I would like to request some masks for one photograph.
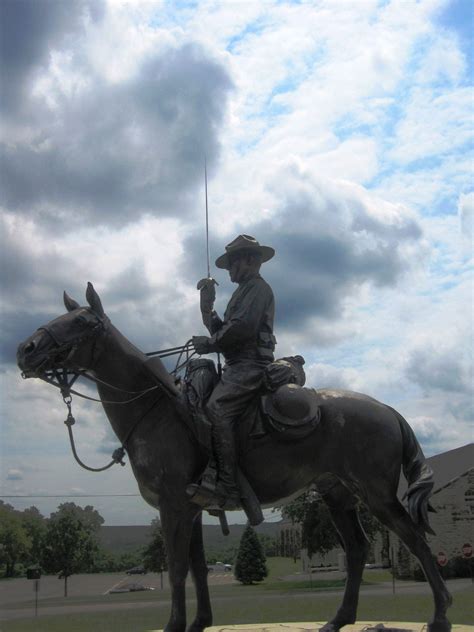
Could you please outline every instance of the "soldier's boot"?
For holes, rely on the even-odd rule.
[[[240,494],[236,479],[237,477],[237,454],[233,429],[232,424],[225,424],[222,423],[213,425],[213,441],[217,463],[218,475],[216,489],[216,498],[218,506],[222,509],[227,510],[231,510],[240,507]]]
[[[214,457],[210,461],[203,475],[200,483],[193,483],[187,486],[187,493],[193,501],[209,511],[215,511],[219,512],[236,509],[241,506],[239,489],[236,480],[237,474],[236,451],[234,435],[232,425],[222,424],[212,426],[212,438]]]

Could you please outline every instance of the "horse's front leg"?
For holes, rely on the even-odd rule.
[[[186,627],[185,583],[189,567],[189,553],[193,522],[196,512],[184,507],[181,511],[164,503],[160,507],[160,513],[168,560],[168,571],[171,588],[171,609],[170,618],[165,628],[165,632],[184,632]]]
[[[195,619],[188,628],[187,632],[201,632],[207,627],[212,626],[212,612],[207,578],[208,574],[208,569],[205,556],[202,531],[202,512],[196,518],[193,525],[190,548],[190,566],[197,597],[197,610]]]

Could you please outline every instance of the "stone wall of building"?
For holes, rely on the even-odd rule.
[[[300,558],[301,544],[301,525],[292,523],[290,520],[284,519],[280,525],[278,539],[278,552],[281,557],[291,557],[295,559]]]
[[[310,572],[312,568],[326,567],[339,568],[341,564],[341,556],[344,556],[344,550],[341,548],[334,548],[325,555],[321,555],[315,552],[311,558],[308,557],[306,548],[301,550],[301,554],[302,568],[303,572]]]
[[[450,559],[462,556],[462,547],[466,544],[474,545],[474,468],[467,472],[436,491],[430,499],[430,503],[437,513],[429,513],[430,524],[437,535],[427,534],[427,540],[434,555],[443,553]],[[398,538],[391,533],[391,546],[394,551],[395,567],[399,576],[404,577],[412,575],[416,567],[419,566],[417,561],[411,554],[407,554]]]

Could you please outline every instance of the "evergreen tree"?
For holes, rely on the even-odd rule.
[[[250,585],[256,582],[262,581],[266,577],[268,573],[266,565],[266,560],[259,538],[251,526],[248,524],[241,538],[239,549],[236,560],[234,573],[237,580],[245,585]]]

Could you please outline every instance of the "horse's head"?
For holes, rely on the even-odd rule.
[[[19,345],[17,352],[17,359],[18,365],[25,377],[39,377],[46,371],[59,368],[74,369],[90,369],[92,366],[98,338],[101,332],[105,331],[109,321],[105,314],[99,297],[92,284],[88,283],[86,294],[89,307],[82,307],[64,292],[64,303],[68,312],[36,330],[29,338]]]

